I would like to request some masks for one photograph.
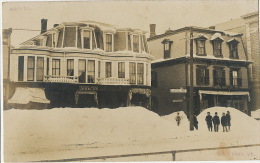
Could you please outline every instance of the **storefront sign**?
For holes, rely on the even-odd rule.
[[[173,103],[182,102],[184,101],[182,99],[178,99],[176,100],[172,100]]]
[[[80,86],[79,89],[81,91],[97,91],[98,89],[98,87],[92,86]]]
[[[170,89],[170,93],[186,93],[188,91],[185,89],[182,88],[178,89]]]

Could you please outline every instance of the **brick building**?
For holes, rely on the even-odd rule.
[[[259,58],[259,14],[258,12],[254,12],[242,16],[239,18],[225,22],[216,25],[213,27],[217,30],[224,30],[234,32],[244,33],[243,34],[242,38],[244,47],[248,56],[248,59],[252,61],[253,62],[249,67],[250,84],[251,98],[252,99],[251,106],[252,110],[254,110],[258,109],[260,105],[259,101],[260,95],[260,70],[259,63],[260,65]]]
[[[42,29],[41,34],[22,43],[20,47],[12,49],[11,58],[11,72],[10,77],[13,90],[12,91],[13,96],[9,103],[15,105],[20,104],[25,98],[30,99],[39,93],[39,97],[30,102],[36,102],[40,99],[47,103],[49,100],[49,107],[96,107],[103,108],[105,107],[114,108],[122,106],[140,105],[150,109],[150,75],[151,60],[144,31],[138,29],[124,28],[117,28],[108,24],[90,21],[78,22],[67,22],[55,25],[52,29],[46,30],[47,20],[42,18]],[[30,88],[30,91],[26,91],[26,97],[19,98],[19,94],[25,93],[26,88]],[[25,108],[32,108],[32,106],[24,105]]]
[[[248,84],[248,67],[251,63],[246,56],[242,41],[242,34],[238,33],[227,32],[197,27],[185,27],[177,30],[167,30],[164,34],[156,35],[152,32],[151,36],[148,40],[148,44],[150,48],[150,53],[153,57],[152,66],[152,106],[153,110],[161,115],[165,115],[178,111],[183,111],[189,115],[189,102],[191,98],[195,99],[193,109],[195,114],[199,114],[203,110],[209,107],[218,106],[231,106],[249,114],[250,111],[247,106],[250,100]],[[190,55],[190,36],[192,32],[193,48],[193,56],[194,62],[193,67],[194,81],[193,79],[194,91],[193,96],[194,97],[189,97],[190,91],[190,66],[189,62],[191,58]]]

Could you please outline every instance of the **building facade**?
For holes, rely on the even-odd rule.
[[[244,46],[249,59],[253,62],[249,67],[250,87],[250,91],[252,99],[251,106],[252,110],[254,110],[258,109],[260,105],[259,101],[260,95],[260,70],[259,63],[260,65],[259,58],[259,14],[258,12],[254,12],[242,16],[239,18],[225,22],[216,25],[213,27],[217,30],[224,30],[228,31],[235,32],[243,33],[242,40],[243,40],[243,44]]]
[[[140,105],[150,109],[151,63],[151,59],[144,31],[136,29],[126,28],[117,28],[111,25],[92,21],[78,22],[71,22],[54,25],[52,29],[46,31],[47,20],[42,19],[42,30],[41,34],[33,38],[22,43],[20,47],[12,49],[11,60],[11,72],[10,76],[13,88],[22,87],[28,87],[43,88],[47,99],[51,101],[49,107],[85,107],[114,108],[122,106]],[[15,95],[15,88],[12,93]]]
[[[242,34],[236,33],[226,32],[196,27],[187,27],[176,30],[167,30],[164,34],[158,35],[148,38],[148,44],[150,48],[150,53],[154,59],[152,62],[152,109],[161,115],[165,115],[178,111],[183,111],[189,116],[189,102],[191,98],[193,98],[194,104],[192,109],[196,115],[207,108],[215,106],[226,106],[234,107],[244,112],[249,113],[250,111],[247,106],[250,100],[250,97],[248,84],[248,67],[251,63],[246,56],[242,42]],[[190,66],[190,48],[193,48],[193,64],[192,68],[193,76],[193,97],[189,97],[191,85],[190,82],[191,75]]]

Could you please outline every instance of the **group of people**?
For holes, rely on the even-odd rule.
[[[228,110],[227,113],[222,113],[222,115],[221,120],[219,117],[217,112],[215,112],[215,116],[213,118],[210,114],[210,112],[208,112],[206,117],[205,120],[207,124],[208,130],[212,132],[212,122],[214,125],[214,131],[218,133],[220,122],[223,128],[223,132],[227,132],[230,131],[231,122],[231,118],[230,113]]]
[[[205,120],[207,124],[208,130],[212,132],[212,122],[214,125],[214,131],[217,132],[219,131],[219,128],[220,122],[223,128],[223,132],[227,132],[230,131],[231,121],[231,116],[229,111],[227,111],[226,115],[223,111],[221,118],[221,120],[219,117],[217,112],[215,112],[215,116],[213,118],[210,114],[210,112],[207,112],[207,116],[206,116]],[[198,121],[196,115],[194,115],[193,122],[195,129],[198,130]],[[180,122],[182,118],[179,114],[178,112],[177,115],[175,119],[177,123],[178,127],[180,124]]]

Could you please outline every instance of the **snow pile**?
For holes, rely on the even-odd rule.
[[[253,111],[251,111],[251,117],[255,118],[256,119],[260,119],[260,109]]]
[[[4,112],[5,139],[12,141],[23,139],[22,143],[18,141],[18,144],[22,144],[32,142],[35,140],[40,141],[45,140],[49,142],[62,143],[80,143],[103,142],[123,142],[143,140],[150,140],[167,139],[177,135],[174,131],[169,129],[175,128],[171,123],[163,119],[155,113],[141,107],[124,107],[116,109],[79,108],[57,108],[50,110],[18,110],[12,109]]]
[[[221,120],[222,113],[227,113],[227,111],[229,111],[231,116],[231,132],[238,136],[254,135],[260,131],[260,126],[258,122],[258,121],[244,113],[234,108],[226,107],[214,107],[206,109],[198,115],[199,126],[199,130],[204,131],[208,131],[205,119],[206,115],[207,117],[207,112],[210,112],[210,114],[212,117],[216,114],[214,113],[217,112],[220,119]],[[219,129],[220,133],[223,130],[221,125],[220,123]]]
[[[189,129],[189,121],[186,115],[183,111],[179,111],[179,112],[175,112],[171,114],[164,116],[161,117],[166,120],[171,122],[174,126],[174,130],[175,130],[184,134],[185,131],[186,133]],[[176,119],[177,113],[179,113],[179,115],[181,118],[180,124],[181,125],[177,126],[177,122]]]

